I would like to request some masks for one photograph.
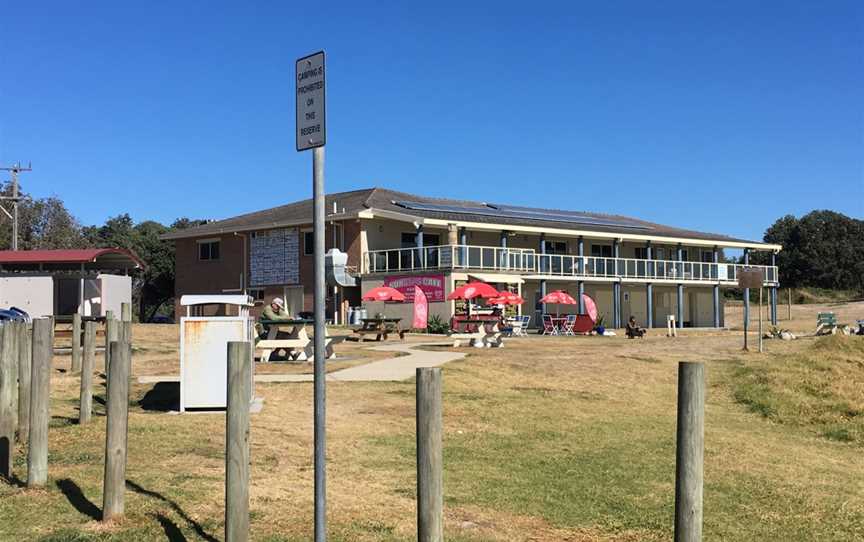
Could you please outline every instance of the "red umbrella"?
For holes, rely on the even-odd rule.
[[[586,312],[592,321],[596,323],[598,313],[596,305],[594,301],[591,297],[586,294],[582,294],[583,304]]]
[[[493,298],[487,299],[487,303],[493,305],[520,305],[524,303],[524,299],[520,296],[515,293],[509,292],[502,292],[500,296]]]
[[[567,304],[574,305],[579,303],[576,299],[566,292],[561,290],[557,290],[550,293],[543,297],[540,301],[541,303],[556,304]]]
[[[500,293],[487,283],[479,282],[472,282],[455,289],[451,294],[447,296],[447,300],[470,300],[476,298],[492,298],[499,297]]]
[[[383,286],[372,289],[362,296],[362,300],[367,301],[396,301],[401,302],[406,300],[405,295],[394,288]]]

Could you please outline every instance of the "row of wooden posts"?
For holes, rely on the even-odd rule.
[[[2,328],[0,355],[0,475],[11,481],[17,427],[18,442],[27,443],[27,487],[44,487],[48,476],[48,436],[51,364],[53,356],[53,320],[46,318],[34,320],[32,327],[22,323],[6,323]],[[229,342],[227,372],[225,542],[245,542],[249,539],[250,407],[252,399],[252,345],[247,342]],[[703,363],[682,362],[679,366],[675,501],[675,542],[697,542],[701,540],[702,516],[705,381]],[[110,313],[106,318],[105,351],[107,390],[106,410],[107,414],[103,493],[103,521],[123,515],[127,455],[129,380],[131,373],[131,314],[125,304],[121,321],[117,322]],[[419,542],[443,542],[443,517],[442,376],[440,368],[418,368],[416,375],[417,532]],[[83,359],[80,350],[80,328],[73,323],[72,371],[81,371],[80,424],[88,423],[92,415],[92,382],[96,335],[95,323],[89,321],[84,324]]]
[[[52,318],[33,319],[32,324],[8,321],[2,325],[0,349],[0,476],[8,481],[16,480],[13,468],[16,441],[27,448],[26,485],[31,488],[44,487],[48,479],[48,432],[50,417],[50,381],[54,351],[54,323]],[[124,502],[128,417],[129,381],[131,370],[131,306],[122,304],[121,321],[117,321],[110,310],[106,316],[105,335],[105,360],[107,387],[106,414],[106,447],[103,492],[103,521],[123,514]],[[80,315],[73,316],[71,373],[80,373],[79,424],[87,424],[92,420],[94,360],[96,349],[96,322],[84,322],[82,346]]]

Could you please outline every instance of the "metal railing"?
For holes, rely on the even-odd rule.
[[[694,281],[736,283],[738,271],[744,267],[761,268],[765,283],[778,283],[777,266],[746,266],[738,264],[665,260],[654,260],[550,254],[538,254],[532,249],[509,248],[466,245],[443,245],[418,248],[391,249],[368,251],[363,254],[363,273],[368,274],[423,270],[464,269],[468,270],[510,272],[525,274],[582,278],[599,278],[653,281]]]

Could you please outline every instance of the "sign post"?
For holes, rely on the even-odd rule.
[[[326,542],[326,517],[325,374],[325,205],[324,178],[324,147],[326,140],[325,101],[325,55],[322,50],[311,55],[298,59],[296,65],[296,147],[298,152],[313,149],[313,227],[314,249],[314,463],[314,542]]]
[[[751,268],[745,267],[739,269],[737,273],[738,279],[738,287],[744,290],[746,296],[749,288],[760,288],[760,297],[763,284],[763,272],[758,268]],[[748,336],[749,326],[745,302],[744,317],[744,351],[748,350]],[[761,297],[760,298],[760,329],[761,327]],[[761,328],[760,330],[760,353],[761,351]]]

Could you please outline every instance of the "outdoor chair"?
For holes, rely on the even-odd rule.
[[[576,320],[577,316],[575,314],[567,315],[566,320],[561,324],[563,329],[561,330],[563,335],[574,335],[574,327]]]
[[[543,316],[543,328],[542,335],[558,335],[558,330],[556,327],[551,315],[545,314]]]
[[[531,315],[522,315],[521,318],[521,325],[519,331],[519,336],[526,336],[530,325]]]

